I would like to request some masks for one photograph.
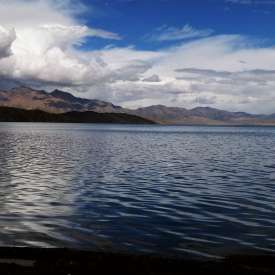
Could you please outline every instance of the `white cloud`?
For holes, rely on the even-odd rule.
[[[209,29],[197,29],[188,24],[187,24],[182,27],[178,28],[179,27],[173,27],[167,26],[165,25],[161,27],[156,29],[153,33],[146,36],[147,39],[154,41],[176,41],[190,39],[206,37],[212,34],[213,34],[213,30]]]
[[[6,1],[0,0],[0,15],[2,27],[0,29],[0,74],[2,79],[22,82],[42,88],[60,88],[71,90],[74,94],[91,98],[98,98],[128,107],[138,107],[153,104],[161,104],[191,108],[200,105],[210,105],[218,108],[256,112],[275,112],[275,63],[275,47],[259,47],[254,41],[239,35],[228,35],[212,36],[183,43],[176,47],[152,51],[141,51],[132,46],[124,48],[110,47],[95,51],[81,51],[75,46],[84,43],[87,36],[95,36],[110,39],[120,39],[119,35],[104,30],[88,28],[79,20],[72,2],[67,0],[36,0],[24,1],[14,0]],[[81,10],[85,11],[85,7],[81,5]]]
[[[86,83],[89,78],[90,82],[106,73],[101,67],[102,67],[96,60],[81,58],[81,53],[74,47],[85,42],[86,37],[91,36],[116,40],[120,39],[119,35],[105,30],[88,27],[80,23],[75,15],[76,3],[68,0],[33,0],[25,1],[14,0],[6,1],[0,0],[0,16],[1,20],[0,33],[0,57],[11,57],[0,62],[0,70],[2,77],[7,77],[19,80],[43,83],[51,83],[71,85],[81,85]],[[77,8],[84,11],[84,6],[78,4]]]
[[[21,29],[33,27],[46,24],[51,24],[53,23],[63,25],[73,25],[77,22],[73,14],[74,10],[71,6],[71,1],[34,0],[0,0],[0,12],[1,24],[6,26],[13,27],[17,29]]]
[[[150,59],[145,52],[140,52],[134,49],[128,49],[127,56],[130,61],[133,56],[139,55],[139,58],[151,62],[151,67],[143,73],[144,78],[133,81],[116,81],[111,84],[107,82],[97,84],[88,90],[88,94],[111,100],[117,104],[122,104],[128,107],[136,107],[154,104],[163,104],[191,108],[199,105],[216,107],[234,111],[265,112],[275,112],[275,97],[274,93],[275,87],[275,66],[273,61],[275,57],[275,48],[260,48],[255,45],[255,41],[251,41],[247,38],[237,35],[223,35],[198,40],[194,42],[185,43],[177,47],[161,50],[156,53],[150,52]],[[162,82],[147,82],[142,80],[149,79],[154,75],[160,78]],[[105,54],[102,50],[102,58],[109,64],[110,60],[116,64],[115,59],[104,59]],[[124,55],[113,54],[121,63]],[[107,55],[112,56],[112,48]]]

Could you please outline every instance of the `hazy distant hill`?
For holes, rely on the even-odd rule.
[[[169,124],[190,124],[213,125],[275,125],[275,115],[254,115],[243,112],[230,112],[208,107],[199,107],[189,110],[182,108],[168,107],[161,105],[156,105],[143,108],[140,108],[132,112],[137,115],[151,119],[160,123]]]
[[[86,112],[71,112],[59,114],[53,113],[48,113],[43,111],[37,110],[26,110],[14,108],[6,107],[0,107],[0,122],[51,122],[74,123],[108,123],[131,124],[153,124],[154,122],[143,118],[132,115],[119,113],[98,113],[90,111]]]
[[[126,109],[108,102],[97,100],[93,100],[76,97],[69,93],[58,90],[48,93],[44,91],[36,90],[26,87],[19,87],[8,91],[0,91],[0,106],[18,108],[28,110],[41,110],[50,113],[60,114],[70,112],[85,112],[90,111],[98,113],[124,113],[141,117],[160,123],[167,124],[185,124],[208,125],[275,125],[275,113],[271,115],[254,115],[243,112],[230,112],[208,107],[198,107],[190,110],[183,108],[170,107],[159,105],[151,106],[134,110]]]

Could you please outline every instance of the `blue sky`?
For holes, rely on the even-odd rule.
[[[21,84],[49,91],[56,88],[62,89],[80,97],[101,99],[129,108],[134,108],[160,104],[164,105],[191,108],[199,106],[208,106],[233,111],[245,111],[255,113],[275,113],[275,0],[93,0],[0,0],[0,88],[17,84]]]
[[[275,11],[275,2],[262,0],[256,1],[237,1],[213,0],[194,0],[190,1],[178,0],[113,0],[109,1],[99,0],[85,0],[84,3],[91,9],[89,13],[85,14],[84,20],[91,26],[107,29],[113,32],[118,33],[124,38],[120,41],[117,41],[113,44],[119,46],[135,45],[138,49],[153,49],[170,46],[180,41],[153,41],[148,38],[155,30],[163,26],[178,28],[188,24],[197,29],[211,29],[214,34],[240,34],[254,37],[262,40],[262,43],[268,44],[272,44],[274,39]],[[87,48],[99,48],[109,43],[95,38],[92,42],[86,45]]]

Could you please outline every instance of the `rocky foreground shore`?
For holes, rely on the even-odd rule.
[[[68,275],[81,274],[139,274],[143,275],[152,274],[211,274],[220,274],[224,275],[229,274],[238,274],[242,275],[251,274],[275,274],[275,256],[267,255],[237,255],[228,257],[223,260],[215,261],[204,261],[181,259],[164,258],[153,256],[120,254],[80,251],[64,249],[48,249],[26,248],[0,248],[0,266],[1,274],[18,274],[22,275],[27,274],[64,274]]]

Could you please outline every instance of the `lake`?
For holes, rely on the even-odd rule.
[[[0,246],[66,247],[99,251],[115,251],[137,253],[153,253],[172,256],[185,256],[213,258],[236,253],[256,252],[263,253],[275,251],[275,127],[220,127],[162,126],[63,124],[0,123]]]

